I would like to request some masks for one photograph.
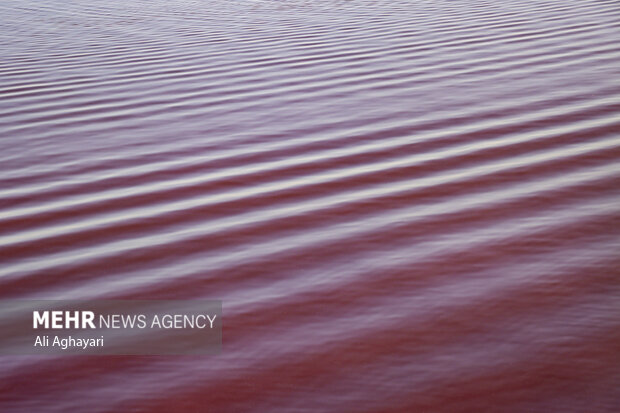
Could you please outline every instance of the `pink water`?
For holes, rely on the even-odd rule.
[[[0,4],[0,299],[210,298],[224,300],[223,354],[205,357],[0,357],[0,412],[620,412],[620,4],[616,1],[368,1],[184,0],[118,1],[3,0]]]

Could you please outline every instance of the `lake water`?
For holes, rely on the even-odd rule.
[[[185,0],[117,1],[3,0],[0,9],[0,299],[222,299],[224,304],[223,352],[218,356],[0,357],[0,412],[11,412],[619,412],[620,399],[620,4],[616,1],[421,1]]]

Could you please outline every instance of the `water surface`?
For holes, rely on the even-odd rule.
[[[119,1],[3,0],[0,11],[0,298],[91,299],[221,299],[224,303],[224,351],[215,357],[1,357],[0,408],[1,412],[170,412],[174,411],[209,412],[620,412],[620,42],[620,7],[617,1],[370,1],[183,0]]]

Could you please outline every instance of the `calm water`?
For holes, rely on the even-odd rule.
[[[214,357],[0,357],[0,411],[5,412],[556,412],[620,412],[620,4],[616,1],[370,1],[185,0],[117,1],[3,0],[0,9],[0,298],[212,298],[224,301],[224,351]]]

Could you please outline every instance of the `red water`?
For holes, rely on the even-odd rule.
[[[369,1],[183,0],[117,1],[3,0],[0,13],[0,298],[214,298],[224,302],[224,342],[222,355],[206,357],[0,357],[0,412],[620,412],[620,4],[616,1]]]

